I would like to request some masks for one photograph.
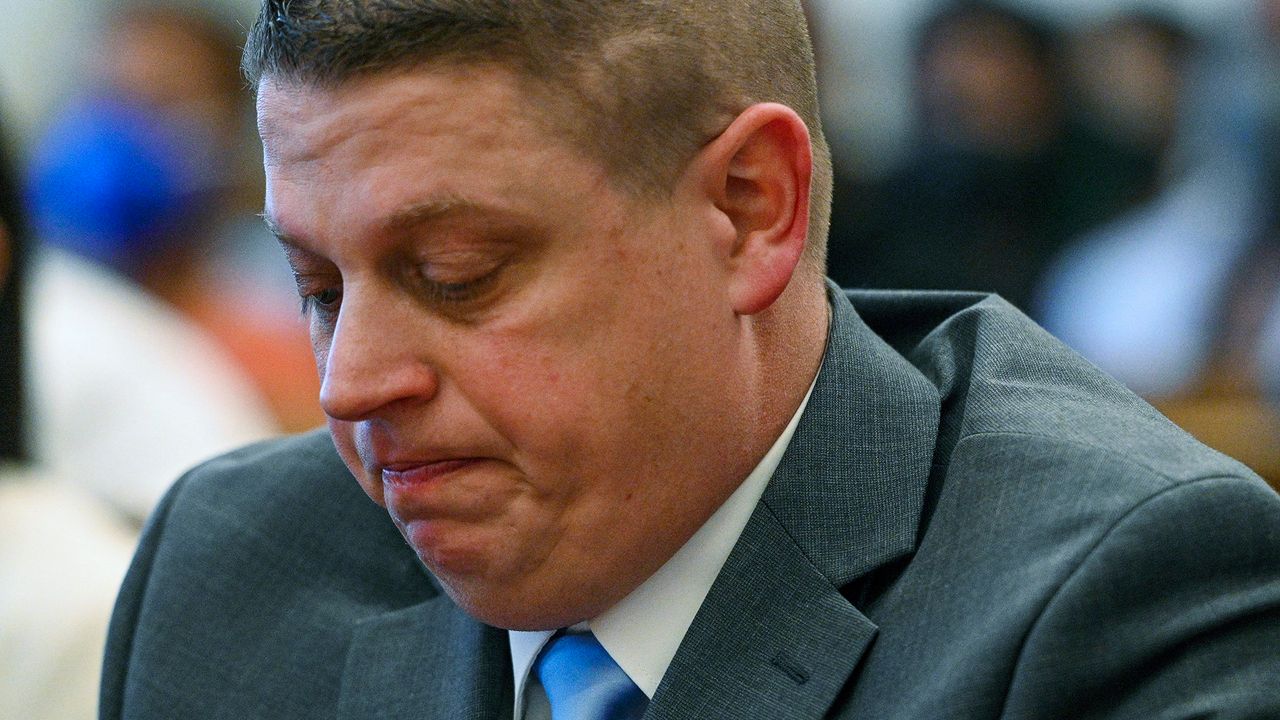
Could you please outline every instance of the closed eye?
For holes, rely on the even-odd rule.
[[[479,299],[498,277],[504,265],[499,265],[493,269],[475,278],[459,281],[442,281],[432,279],[427,270],[418,269],[418,285],[429,301],[439,304],[462,304]]]

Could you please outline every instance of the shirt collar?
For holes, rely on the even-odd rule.
[[[701,605],[750,518],[772,475],[780,463],[812,394],[816,376],[802,402],[786,427],[764,457],[738,488],[687,542],[656,572],[616,605],[585,624],[617,663],[648,697],[652,698]],[[508,631],[515,684],[515,719],[522,718],[522,700],[534,660],[555,631]]]

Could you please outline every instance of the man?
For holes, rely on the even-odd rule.
[[[780,0],[524,2],[268,0],[250,37],[245,65],[256,88],[268,179],[266,215],[294,267],[311,326],[330,432],[251,448],[201,467],[181,480],[152,520],[115,615],[104,678],[103,717],[442,718],[875,718],[1262,717],[1280,711],[1274,676],[1280,645],[1280,500],[1241,466],[1203,449],[997,299],[966,294],[841,294],[821,279],[831,173],[817,117],[811,54],[799,3]],[[590,716],[573,704],[607,696],[612,709]]]

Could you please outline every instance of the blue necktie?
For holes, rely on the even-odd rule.
[[[649,700],[609,655],[593,634],[556,635],[543,649],[533,667],[533,671],[543,686],[551,707],[552,720],[638,720],[643,715]]]

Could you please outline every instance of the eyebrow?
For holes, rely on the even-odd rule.
[[[265,211],[258,213],[258,217],[263,221],[269,231],[280,244],[286,246],[286,249],[291,249],[305,252],[305,248],[294,238],[283,230],[283,228]]]
[[[503,212],[499,209],[477,203],[457,197],[448,197],[438,200],[414,203],[392,214],[382,225],[384,230],[393,231],[403,231],[429,221],[441,219],[445,217],[464,214],[479,214],[485,212]],[[290,235],[264,210],[258,214],[271,234],[282,244],[301,250],[305,250],[297,240]]]
[[[412,204],[392,214],[383,224],[384,229],[390,231],[403,231],[431,221],[438,220],[451,216],[469,214],[477,214],[494,211],[494,208],[457,197],[450,196],[437,200]]]
[[[318,257],[314,252],[308,249],[289,235],[264,211],[258,214],[268,229],[280,245],[290,266],[296,273],[299,262],[306,258],[313,258]]]

